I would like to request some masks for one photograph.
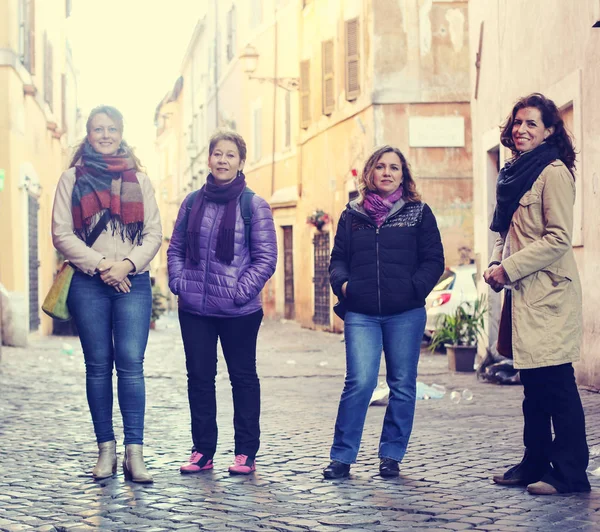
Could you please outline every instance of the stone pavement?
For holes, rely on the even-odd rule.
[[[89,476],[97,455],[86,400],[82,355],[77,338],[33,338],[29,349],[4,348],[0,369],[0,531],[33,530],[53,531],[90,530],[149,531],[174,530],[302,531],[491,530],[600,530],[600,477],[590,476],[594,489],[590,494],[546,497],[531,496],[522,488],[500,488],[489,480],[493,471],[501,471],[520,459],[522,421],[520,408],[522,388],[477,382],[473,374],[451,375],[446,369],[445,356],[423,352],[419,369],[421,382],[444,384],[449,390],[471,389],[474,400],[455,404],[447,397],[438,400],[418,401],[414,432],[399,478],[384,480],[377,475],[377,445],[385,408],[370,407],[358,463],[353,466],[350,480],[325,481],[320,472],[327,463],[337,405],[343,384],[344,362],[342,336],[302,329],[296,323],[265,321],[259,337],[259,370],[262,386],[262,445],[255,474],[249,477],[230,477],[226,470],[233,457],[232,403],[223,359],[217,384],[220,436],[214,471],[190,476],[179,475],[178,466],[189,457],[190,440],[184,357],[176,320],[172,317],[159,320],[157,330],[151,332],[145,367],[147,380],[146,457],[156,482],[148,487],[124,481],[121,471],[116,477],[95,483]],[[600,449],[600,395],[581,390],[588,423],[589,443],[593,450]],[[115,422],[118,439],[122,440],[121,422],[115,398]],[[72,344],[75,353],[68,355],[63,348],[64,343]]]

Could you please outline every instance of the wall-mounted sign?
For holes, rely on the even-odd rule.
[[[460,116],[446,116],[428,117],[414,116],[409,118],[409,147],[465,147],[465,132],[464,117]]]

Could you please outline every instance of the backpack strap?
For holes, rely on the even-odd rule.
[[[241,214],[243,218],[244,222],[244,226],[245,242],[247,247],[250,248],[251,223],[252,219],[252,210],[251,206],[252,198],[255,194],[249,187],[246,187],[242,193],[240,197]]]
[[[199,191],[199,189],[192,192],[189,196],[186,205],[186,209],[183,217],[180,223],[176,228],[176,230],[181,231],[187,231],[187,229],[190,213],[192,209],[194,202]]]

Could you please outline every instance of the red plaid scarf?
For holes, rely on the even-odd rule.
[[[133,243],[141,244],[144,218],[143,194],[136,173],[136,165],[128,152],[110,156],[99,154],[86,142],[82,156],[82,164],[76,166],[76,178],[72,198],[72,212],[75,232],[81,239],[85,240],[99,219],[103,211],[109,209],[111,214],[111,225],[113,232],[118,231],[124,242],[126,237]]]

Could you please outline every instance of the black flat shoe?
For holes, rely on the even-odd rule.
[[[323,471],[324,478],[329,479],[339,479],[348,477],[350,469],[350,464],[346,464],[335,460],[333,460]]]
[[[399,466],[398,462],[392,459],[388,458],[382,458],[380,461],[379,470],[381,477],[394,477],[399,476]]]

